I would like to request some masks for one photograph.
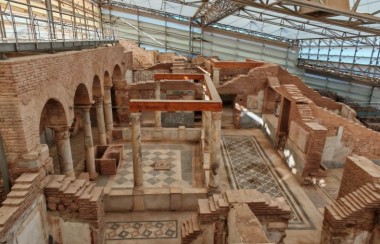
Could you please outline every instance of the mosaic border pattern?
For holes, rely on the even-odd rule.
[[[266,192],[275,197],[284,196],[291,207],[293,217],[289,222],[289,229],[300,229],[304,230],[309,229],[315,229],[315,227],[306,213],[300,206],[299,201],[294,196],[285,182],[281,180],[281,175],[277,172],[273,163],[266,154],[257,140],[254,136],[237,136],[230,135],[222,137],[222,154],[225,168],[231,189],[256,189],[261,192]],[[235,150],[242,150],[243,146],[238,146],[238,140],[243,141],[249,141],[251,149],[242,153],[230,152],[228,146],[233,145]],[[247,178],[247,172],[255,174],[255,178]],[[238,165],[244,163],[244,160],[249,160],[249,165]],[[253,164],[257,164],[253,168],[254,172],[250,168]],[[232,144],[228,142],[229,139],[235,141]],[[231,153],[235,153],[232,161]],[[264,181],[272,181],[268,184]],[[255,182],[256,178],[261,180]]]
[[[137,221],[115,222],[107,222],[105,227],[106,237],[106,241],[119,240],[147,239],[174,239],[178,237],[178,224],[177,220],[165,220],[163,221]]]

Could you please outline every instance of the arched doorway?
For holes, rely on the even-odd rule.
[[[62,104],[58,100],[51,98],[45,104],[43,108],[41,113],[39,126],[40,130],[40,137],[41,143],[44,143],[42,134],[49,130],[53,136],[54,139],[49,147],[49,151],[50,155],[53,159],[55,173],[65,174],[73,177],[74,173],[72,156],[70,140],[70,125],[67,124],[67,118],[65,110]]]
[[[74,111],[76,122],[73,123],[72,130],[80,130],[79,134],[75,133],[76,134],[72,133],[72,139],[71,137],[72,144],[76,146],[73,151],[74,168],[77,175],[80,173],[85,171],[89,173],[89,177],[93,179],[97,177],[95,166],[94,151],[94,147],[91,121],[90,114],[90,110],[92,105],[90,96],[87,88],[84,84],[80,84],[77,88],[75,93],[74,100]],[[95,86],[97,88],[93,89],[94,94],[99,94],[98,88],[101,87],[99,79]]]
[[[93,83],[92,88],[93,99],[95,102],[94,106],[95,108],[95,112],[97,129],[99,137],[98,140],[98,144],[103,145],[107,145],[107,140],[105,123],[104,114],[103,97],[101,81],[97,75],[95,75],[93,79]]]
[[[121,106],[122,108],[122,104],[118,101],[121,100],[117,97],[119,96],[118,92],[122,92],[118,90],[125,86],[124,79],[119,65],[115,65],[112,75],[112,81],[113,85],[110,90],[111,94],[111,101],[112,105],[113,117],[114,124],[120,125],[120,117],[123,112]]]

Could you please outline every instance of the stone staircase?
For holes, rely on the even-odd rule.
[[[220,215],[225,215],[228,213],[230,205],[237,203],[247,203],[253,213],[257,216],[268,216],[266,215],[280,216],[285,219],[290,219],[290,208],[286,201],[284,197],[274,198],[266,193],[261,193],[255,190],[251,189],[243,189],[239,190],[226,190],[226,192],[222,194],[215,194],[207,199],[198,199],[199,212],[200,224],[207,224],[219,220]]]
[[[215,194],[213,195],[207,199],[198,199],[199,216],[201,224],[206,224],[214,222],[219,220],[221,214],[227,214],[229,209],[229,204],[225,194]]]
[[[182,221],[181,232],[181,243],[184,244],[188,244],[190,243],[198,237],[202,232],[200,228],[198,216],[193,216],[183,222]]]
[[[218,194],[214,194],[206,199],[198,199],[198,216],[187,220],[182,223],[181,230],[181,239],[183,244],[190,243],[195,240],[202,231],[200,226],[212,224],[220,220],[222,215],[225,219],[226,218],[231,207],[235,204],[246,203],[255,216],[260,220],[266,219],[266,222],[272,222],[278,225],[284,223],[283,232],[287,228],[287,224],[290,217],[290,208],[284,197],[275,198],[266,193],[261,193],[252,189],[241,189],[239,190],[228,190],[224,193]]]
[[[325,221],[329,222],[334,228],[344,229],[348,225],[357,223],[357,221],[371,215],[370,213],[375,209],[379,209],[380,203],[380,184],[376,183],[367,183],[358,189],[350,193],[345,196],[340,198],[333,204],[326,207],[325,214]],[[363,221],[362,225],[367,225],[371,226],[373,224],[371,218],[367,221]]]

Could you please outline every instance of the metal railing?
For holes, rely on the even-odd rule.
[[[44,42],[88,41],[117,40],[117,29],[111,24],[106,24],[102,23],[100,16],[95,16],[93,5],[92,11],[87,12],[83,9],[82,13],[76,12],[76,6],[72,7],[72,13],[62,8],[60,1],[57,2],[59,10],[52,9],[51,4],[51,0],[46,0],[46,8],[34,5],[16,0],[6,0],[5,8],[0,6],[0,43],[16,43],[16,47],[18,43],[31,42],[35,43]],[[41,15],[36,15],[35,12],[42,12],[47,14]],[[26,13],[19,9],[25,9]]]

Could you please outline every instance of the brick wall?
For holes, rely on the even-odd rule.
[[[339,125],[343,127],[342,143],[343,145],[352,149],[352,153],[361,155],[365,156],[370,159],[380,159],[380,133],[365,127],[359,123],[355,123],[340,116],[320,108],[316,106],[311,106],[314,115],[322,125],[328,129],[328,136],[335,136],[337,133]]]
[[[296,85],[299,90],[301,90],[302,94],[311,99],[317,106],[329,109],[329,110],[336,111],[334,110],[340,111],[341,107],[341,104],[334,101],[328,98],[324,97],[323,98],[320,94],[309,87],[298,77],[291,74],[287,71],[278,66],[278,71],[277,76],[280,81],[281,84],[292,84]]]
[[[72,122],[74,115],[73,109],[69,108],[73,106],[76,88],[82,82],[86,87],[91,98],[92,96],[92,86],[95,75],[100,78],[101,86],[103,86],[103,79],[106,71],[112,76],[115,66],[118,65],[121,67],[121,74],[124,74],[126,68],[125,63],[129,60],[124,55],[123,48],[118,46],[87,50],[64,52],[53,54],[34,55],[30,56],[9,59],[0,62],[0,131],[3,137],[8,163],[12,165],[20,160],[18,155],[32,151],[40,142],[40,119],[44,106],[49,99],[53,99],[59,102],[63,107],[68,125]]]
[[[379,229],[380,227],[378,222],[380,201],[380,189],[379,185],[380,175],[380,167],[376,165],[368,159],[361,156],[353,155],[348,157],[345,166],[338,199],[330,205],[326,206],[324,213],[324,217],[321,238],[321,243],[379,243]]]
[[[344,168],[343,175],[338,196],[338,199],[345,196],[350,193],[358,189],[364,185],[371,182],[374,183],[380,183],[380,167],[376,165],[371,161],[365,157],[361,156],[354,155],[347,157],[346,162]]]

